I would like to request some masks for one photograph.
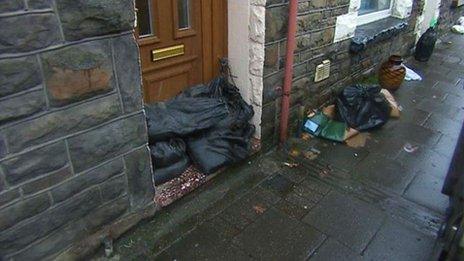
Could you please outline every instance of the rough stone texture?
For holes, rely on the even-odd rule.
[[[36,240],[45,236],[54,230],[66,224],[70,223],[74,220],[86,215],[97,208],[101,203],[99,192],[98,188],[91,188],[79,194],[63,203],[40,214],[34,217],[27,223],[14,227],[14,229],[2,230],[0,233],[0,252],[3,255],[11,254],[24,248]]]
[[[51,190],[51,194],[53,198],[54,202],[60,202],[86,189],[91,186],[104,182],[108,179],[116,175],[124,172],[124,168],[122,160],[119,157],[99,167],[76,176],[70,179],[56,187]]]
[[[143,115],[139,54],[136,42],[132,35],[134,18],[133,0],[114,1],[86,0],[0,0],[0,254],[0,260],[51,260],[65,250],[87,240],[94,233],[104,234],[107,228],[123,221],[126,230],[140,220],[146,207],[154,209],[150,204],[154,195],[150,154],[146,151],[138,153],[147,143],[146,121]],[[88,251],[79,247],[79,252]]]
[[[63,28],[66,40],[76,40],[89,37],[116,33],[132,29],[134,22],[134,2],[131,0],[111,1],[100,1],[94,0],[90,1],[84,0],[57,0],[56,2]]]
[[[3,24],[0,28],[0,54],[11,53],[15,53],[31,51],[60,43],[61,39],[57,20],[55,15],[46,13],[47,14],[29,14],[25,15],[0,18],[0,24]]]
[[[18,184],[23,182],[57,170],[63,168],[67,163],[67,156],[64,142],[57,142],[57,143],[45,146],[40,148],[0,162],[0,166],[2,167],[7,182],[12,185]]]
[[[21,188],[24,194],[32,194],[37,192],[51,187],[71,177],[72,176],[72,172],[69,166],[65,166],[65,167],[49,174],[38,178],[31,181],[21,186]]]
[[[33,114],[38,112],[44,109],[46,105],[45,98],[43,94],[43,90],[40,89],[35,91],[30,92],[10,98],[11,99],[0,100],[0,123],[10,121],[16,119],[22,118]]]
[[[41,82],[41,77],[37,60],[35,56],[30,56],[21,58],[0,60],[0,70],[3,74],[0,74],[0,97],[1,97],[18,92],[38,86]]]
[[[82,171],[88,168],[88,167],[128,152],[131,148],[140,146],[147,142],[147,132],[143,114],[139,114],[122,121],[118,121],[106,125],[100,128],[83,133],[69,139],[69,147],[71,158],[75,171],[78,172]]]
[[[138,47],[132,35],[127,35],[113,40],[114,51],[115,67],[117,72],[118,78],[119,89],[121,93],[125,113],[126,112],[133,112],[141,109],[142,105],[142,99],[140,61]]]
[[[0,13],[16,11],[20,10],[25,8],[23,0],[7,0],[9,1],[4,1],[0,2]]]
[[[4,230],[23,220],[38,214],[43,211],[50,207],[50,201],[48,195],[45,193],[43,193],[38,195],[19,202],[15,204],[0,210],[0,230]]]
[[[149,157],[150,153],[148,147],[144,147],[129,154],[124,157],[125,163],[127,170],[128,185],[130,197],[131,207],[133,209],[135,209],[145,205],[152,201],[154,193],[154,188],[152,180],[152,167],[151,162]]]
[[[111,53],[111,49],[108,40],[103,40],[76,45],[46,53],[42,57],[43,66],[47,91],[50,101],[53,106],[61,106],[76,101],[82,100],[96,94],[107,92],[113,88],[114,82]]]
[[[38,144],[58,138],[79,131],[81,131],[102,123],[120,115],[120,108],[118,96],[115,94],[100,99],[94,100],[72,107],[50,113],[37,118],[8,127],[5,131],[7,138],[9,147],[12,152],[17,152],[28,146]]]
[[[53,6],[52,0],[28,0],[28,7],[31,9],[45,9],[52,8]]]

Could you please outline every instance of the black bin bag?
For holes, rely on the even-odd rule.
[[[151,156],[154,169],[155,184],[161,184],[180,176],[190,165],[190,161],[186,152],[186,144],[182,139],[178,138],[174,138],[167,141],[156,142],[155,144],[150,146]]]
[[[206,174],[211,174],[225,167],[240,161],[248,157],[251,151],[251,140],[255,130],[255,127],[249,123],[254,113],[252,106],[248,105],[242,98],[237,88],[229,84],[223,77],[214,79],[209,86],[209,96],[222,99],[227,102],[227,106],[229,112],[228,116],[212,128],[208,130],[192,136],[187,139],[187,150],[190,157],[199,170]],[[205,95],[205,91],[195,90],[193,92]]]
[[[378,85],[353,85],[345,88],[337,98],[336,102],[337,108],[337,114],[339,119],[345,122],[352,128],[362,131],[380,127],[388,121],[391,109],[388,102],[382,94],[380,93],[381,89]]]
[[[149,105],[145,108],[147,118],[148,132],[150,143],[158,141],[166,140],[173,137],[184,137],[210,128],[226,117],[228,114],[226,103],[221,99],[209,98],[203,98],[178,97],[166,102],[160,102]]]

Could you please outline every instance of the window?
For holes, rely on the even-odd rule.
[[[151,5],[150,0],[136,0],[137,16],[137,24],[139,32],[139,36],[142,37],[150,36],[154,34],[154,28],[152,28],[152,22]]]
[[[376,20],[382,19],[390,16],[392,8],[393,0],[360,0],[360,7],[358,11],[358,24],[364,24],[372,22]]]

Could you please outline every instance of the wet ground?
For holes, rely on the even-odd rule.
[[[428,260],[432,255],[435,238],[447,207],[447,198],[440,192],[464,117],[464,54],[460,49],[464,44],[464,36],[450,36],[438,45],[432,59],[426,64],[411,61],[406,64],[421,74],[425,79],[420,82],[405,82],[395,96],[403,108],[401,118],[390,121],[381,129],[362,136],[350,146],[317,139],[292,140],[293,158],[281,151],[276,151],[256,157],[249,162],[226,171],[187,196],[158,212],[152,220],[146,221],[115,242],[115,258],[122,260],[368,260]]]

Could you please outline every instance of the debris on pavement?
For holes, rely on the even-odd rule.
[[[421,81],[422,79],[422,77],[414,71],[406,66],[406,65],[403,66],[406,68],[406,72],[405,79],[407,81]]]
[[[283,165],[290,168],[295,168],[299,166],[299,165],[298,163],[284,162]]]
[[[411,143],[407,143],[403,146],[403,150],[407,152],[408,153],[413,153],[419,149],[419,146],[413,145]]]
[[[366,144],[368,139],[370,139],[370,133],[366,132],[362,133],[360,133],[357,135],[346,140],[345,143],[348,146],[353,148],[357,148],[364,147]]]
[[[454,25],[453,27],[452,25],[451,31],[458,34],[464,34],[464,25]]]
[[[260,205],[256,205],[254,206],[253,207],[254,211],[258,214],[263,214],[266,210],[266,208],[264,206]]]

